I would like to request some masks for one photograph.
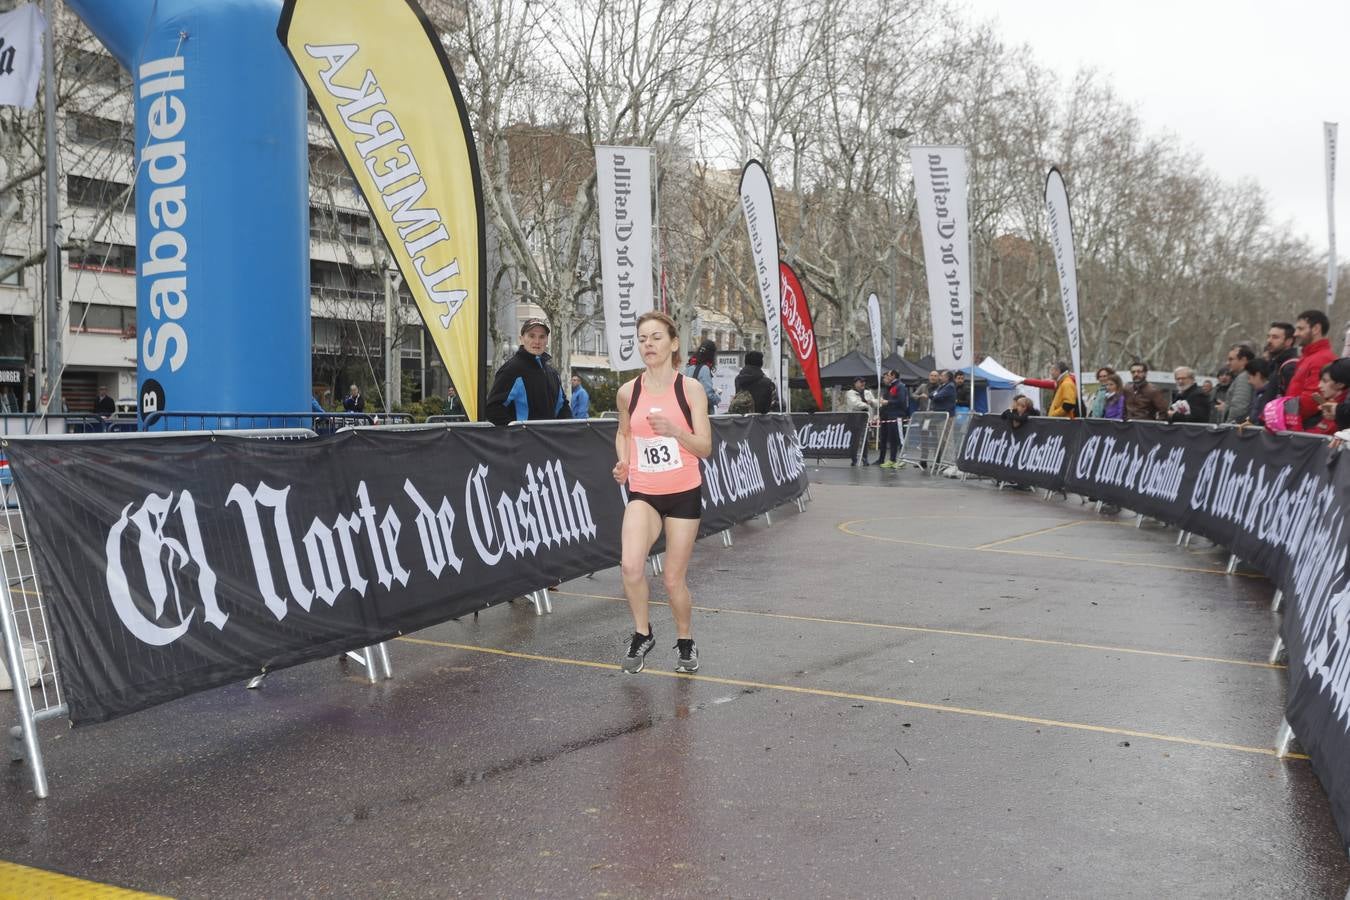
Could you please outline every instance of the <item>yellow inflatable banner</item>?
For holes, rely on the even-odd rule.
[[[385,238],[471,419],[477,419],[483,388],[480,366],[485,324],[481,303],[484,292],[484,221],[478,159],[462,95],[435,30],[414,0],[286,0],[277,33],[308,87]]]

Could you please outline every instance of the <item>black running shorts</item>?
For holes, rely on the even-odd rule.
[[[669,494],[648,494],[637,492],[629,492],[630,502],[640,500],[652,507],[662,518],[671,518],[701,520],[701,486],[680,492]]]

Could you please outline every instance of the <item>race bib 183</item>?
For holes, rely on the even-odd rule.
[[[646,473],[659,473],[671,471],[681,468],[683,464],[679,450],[678,442],[674,437],[658,437],[651,438],[635,437],[637,448],[637,461],[639,471]]]

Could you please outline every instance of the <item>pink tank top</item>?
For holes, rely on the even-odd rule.
[[[631,491],[653,495],[674,494],[700,487],[702,481],[698,458],[685,448],[675,438],[658,436],[647,421],[648,414],[659,412],[676,423],[692,429],[676,397],[675,384],[660,394],[654,395],[641,384],[642,375],[633,389],[639,391],[636,405],[630,413],[630,446],[628,484]],[[677,382],[685,377],[681,374],[676,374]]]

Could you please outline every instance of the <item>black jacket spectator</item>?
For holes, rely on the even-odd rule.
[[[497,370],[485,403],[485,417],[496,425],[504,426],[513,421],[548,419],[567,419],[571,417],[569,400],[563,390],[559,373],[550,363],[551,357],[546,353],[536,357],[523,346]]]
[[[1024,426],[1029,418],[1042,415],[1032,404],[1028,403],[1022,408],[1017,404],[1002,412],[1001,417],[1008,422],[1014,430]]]
[[[1290,347],[1270,359],[1271,371],[1269,378],[1270,386],[1265,393],[1268,398],[1283,396],[1297,368],[1300,356],[1300,350],[1296,347]]]
[[[1168,420],[1175,423],[1187,422],[1194,423],[1209,423],[1211,408],[1211,400],[1202,389],[1198,383],[1192,383],[1188,388],[1177,395],[1176,402],[1185,402],[1190,409],[1186,412],[1173,413]]]
[[[735,392],[748,391],[753,399],[755,413],[762,414],[777,409],[776,387],[773,381],[766,376],[763,370],[763,354],[758,351],[747,351],[745,358],[745,364],[736,377],[734,383]]]

